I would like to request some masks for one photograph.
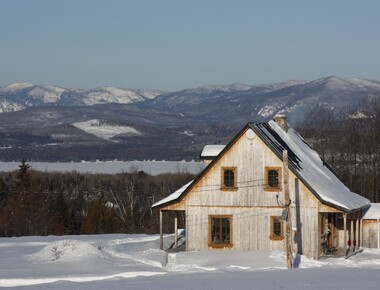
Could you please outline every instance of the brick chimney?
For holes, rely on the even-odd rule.
[[[282,114],[277,114],[273,117],[273,121],[274,121],[285,131],[287,131],[287,119],[286,115]]]

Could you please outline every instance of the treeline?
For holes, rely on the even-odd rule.
[[[350,190],[364,196],[373,202],[380,202],[380,98],[378,97],[369,102],[365,103],[358,107],[352,108],[347,108],[341,112],[337,112],[333,109],[315,108],[309,116],[307,122],[297,127],[297,129],[301,134],[312,146],[332,167]]]
[[[165,174],[154,176],[149,175],[142,171],[112,175],[106,174],[56,173],[39,172],[30,169],[28,164],[23,159],[17,172],[0,174],[0,236],[49,235],[56,235],[118,233],[155,233],[158,229],[159,218],[157,211],[151,211],[151,205],[174,191],[193,178],[193,175],[187,173]],[[166,226],[172,231],[170,221]]]

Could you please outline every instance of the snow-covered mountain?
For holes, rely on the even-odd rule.
[[[10,105],[13,103],[19,105],[14,107],[15,109],[20,108],[45,104],[57,103],[60,99],[62,94],[68,90],[55,86],[45,86],[35,85],[27,83],[14,83],[0,88],[0,104],[7,103]],[[6,109],[8,106],[2,106]],[[12,111],[11,109],[6,111]]]
[[[238,83],[227,85],[212,85],[166,93],[157,90],[135,89],[123,89],[109,86],[86,90],[61,88],[56,86],[42,86],[25,83],[15,83],[0,88],[0,112],[12,112],[21,110],[31,107],[61,106],[78,107],[86,107],[113,104],[114,108],[119,104],[127,105],[134,104],[133,115],[137,118],[147,119],[146,110],[154,111],[161,121],[165,122],[165,114],[192,118],[196,121],[228,122],[241,122],[267,120],[277,113],[286,113],[290,121],[294,123],[303,120],[311,108],[318,106],[330,109],[338,109],[359,104],[367,99],[380,96],[380,81],[352,78],[342,78],[331,76],[311,81],[299,80],[291,80],[273,84],[249,85]],[[113,115],[113,122],[123,117]]]
[[[109,86],[107,87],[102,87],[90,90],[71,89],[61,88],[57,86],[50,85],[46,86],[36,85],[28,83],[15,83],[0,87],[0,113],[5,112],[11,112],[21,110],[31,106],[54,105],[77,106],[81,105],[88,106],[99,104],[113,103],[126,104],[148,100],[162,93],[161,91],[155,90],[123,89]]]
[[[139,102],[153,98],[161,93],[160,91],[149,90],[143,91],[145,90],[130,90],[107,86],[108,87],[102,87],[88,91],[82,93],[83,97],[83,100],[86,105],[91,105],[103,103],[114,103],[125,104]]]
[[[240,84],[220,85],[211,85],[168,93],[152,90],[130,90],[111,87],[102,87],[91,90],[67,89],[54,86],[39,86],[27,83],[16,83],[0,88],[0,112],[8,112],[0,115],[0,160],[16,160],[25,156],[37,160],[86,160],[102,158],[108,159],[149,158],[171,159],[194,158],[206,144],[225,144],[246,122],[256,122],[267,121],[277,113],[285,113],[288,117],[289,123],[294,126],[306,119],[316,107],[331,110],[338,115],[343,113],[346,108],[350,107],[349,118],[363,118],[367,116],[357,108],[373,98],[380,98],[380,81],[355,78],[341,78],[332,76],[311,81],[293,80],[273,84],[253,85]]]
[[[228,120],[232,122],[241,122],[267,120],[277,113],[284,113],[288,115],[290,121],[294,123],[302,121],[311,109],[318,106],[329,109],[339,109],[349,106],[354,106],[368,99],[380,96],[380,83],[376,81],[354,78],[341,78],[333,76],[310,81],[294,80],[273,84],[252,86],[240,85],[236,87],[226,86],[209,86],[158,95],[155,99],[140,104],[146,106],[148,102],[152,108],[158,108],[175,112],[182,116],[191,116],[210,121],[217,121]]]
[[[24,82],[20,82],[18,83],[14,83],[1,87],[0,88],[0,92],[13,92],[22,90],[27,88],[30,87],[34,86],[35,85],[28,83]]]

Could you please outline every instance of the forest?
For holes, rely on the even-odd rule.
[[[357,193],[367,198],[372,202],[380,202],[380,98],[378,97],[370,101],[362,104],[360,107],[349,107],[338,113],[332,108],[328,110],[316,107],[308,117],[307,121],[300,125],[296,129],[301,135],[321,156],[334,170],[340,178],[343,183],[352,191]]]
[[[17,172],[4,173],[0,174],[0,236],[53,235],[120,233],[156,233],[158,228],[158,212],[151,210],[152,204],[166,196],[195,177],[188,173],[163,174],[155,176],[149,175],[143,171],[115,174],[84,174],[76,172],[66,173],[50,173],[31,170],[27,162],[22,159]]]
[[[77,172],[65,173],[50,173],[31,170],[27,162],[22,160],[17,171],[8,173],[0,172],[0,236],[53,235],[120,233],[158,233],[158,212],[151,209],[152,204],[168,195],[195,177],[188,173],[164,174],[153,176],[141,171],[116,174],[82,174]],[[313,109],[306,122],[298,125],[296,129],[336,172],[343,182],[353,191],[364,196],[373,202],[380,202],[380,97],[355,108],[347,108],[338,114],[336,110],[317,107]],[[164,230],[169,232],[173,229],[169,218]],[[179,222],[183,224],[183,216]]]

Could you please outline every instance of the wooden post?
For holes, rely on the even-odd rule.
[[[343,213],[343,223],[344,239],[344,248],[343,246],[344,250],[344,254],[346,257],[347,253],[347,214],[345,213]]]
[[[160,221],[160,249],[163,250],[163,214],[161,210],[160,211],[159,217]]]
[[[361,208],[360,213],[360,239],[359,237],[360,243],[360,247],[363,248],[363,211]]]
[[[337,249],[339,245],[339,231],[337,230],[338,226],[338,215],[336,212],[335,217],[335,239],[333,247],[334,245]]]
[[[356,238],[355,236],[356,244],[356,250],[360,249],[359,248],[359,243],[360,245],[359,240],[359,217],[357,217],[356,222],[355,230]]]
[[[354,250],[353,242],[354,238],[354,223],[352,218],[351,217],[350,228],[350,234],[351,246]]]
[[[377,248],[380,249],[380,221],[378,218],[377,220],[377,239],[378,237],[377,242]]]
[[[363,247],[363,218],[361,213],[360,226],[360,247]]]
[[[292,260],[291,239],[291,217],[290,204],[291,202],[289,194],[289,183],[288,162],[288,154],[287,150],[284,150],[283,155],[283,165],[284,189],[285,205],[287,213],[286,228],[286,247],[287,265],[288,269],[292,269],[293,265]]]
[[[186,240],[185,247],[186,251],[189,251],[189,240],[188,240],[189,226],[188,228],[189,223],[188,214],[187,214],[189,211],[189,206],[187,206],[185,212],[185,232]]]
[[[178,213],[176,210],[175,214],[174,225],[174,236],[175,240],[174,243],[174,247],[177,248],[178,246]]]

